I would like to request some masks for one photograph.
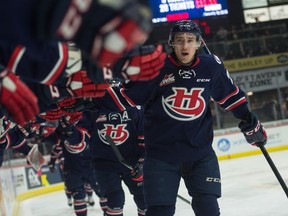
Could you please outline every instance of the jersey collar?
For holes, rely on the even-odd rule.
[[[198,56],[197,55],[196,59],[192,65],[188,66],[184,66],[179,63],[178,62],[175,58],[177,57],[174,57],[173,53],[172,53],[168,55],[168,59],[169,59],[171,63],[178,67],[194,67],[199,64],[200,60]]]

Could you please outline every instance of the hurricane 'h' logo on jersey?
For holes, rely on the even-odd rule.
[[[176,87],[171,89],[175,93],[167,97],[166,98],[162,97],[162,104],[165,111],[169,116],[177,120],[184,121],[188,121],[196,119],[200,117],[204,111],[206,106],[204,98],[201,95],[204,90],[203,88],[193,88],[189,91],[185,88],[178,88]]]
[[[72,154],[76,154],[80,153],[86,149],[87,144],[85,140],[90,138],[86,131],[80,131],[82,136],[82,137],[81,141],[77,144],[71,144],[66,140],[64,140],[64,145],[67,151]]]
[[[105,135],[109,135],[115,143],[116,145],[120,145],[123,143],[127,140],[129,136],[129,132],[126,128],[127,124],[119,124],[115,126],[116,125],[110,124],[104,124],[104,128],[100,130],[98,130],[98,135],[101,141],[106,144],[109,145],[109,144],[105,137],[107,136]]]

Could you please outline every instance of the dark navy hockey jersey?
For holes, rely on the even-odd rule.
[[[106,139],[106,135],[110,136],[114,142],[127,163],[132,166],[136,165],[139,158],[144,158],[144,135],[143,108],[138,106],[130,108],[121,112],[84,112],[84,117],[81,125],[88,129],[91,134],[91,143],[90,145],[95,168],[99,169],[119,171],[127,168],[119,162],[109,143]]]
[[[76,126],[71,128],[71,136],[66,136],[59,131],[58,129],[53,133],[50,136],[58,137],[60,144],[58,145],[62,146],[62,152],[64,159],[64,172],[71,172],[80,175],[84,175],[89,173],[93,171],[93,166],[91,158],[91,153],[89,144],[90,142],[90,134],[83,128]]]
[[[116,103],[118,110],[124,110],[126,106],[145,105],[145,143],[147,156],[152,158],[159,159],[174,163],[193,160],[197,160],[212,150],[213,132],[213,127],[212,116],[209,105],[211,98],[217,102],[224,109],[232,112],[234,116],[240,119],[246,119],[249,112],[244,92],[235,85],[228,72],[225,68],[221,60],[215,55],[199,55],[192,66],[184,67],[177,64],[172,55],[168,55],[165,65],[161,70],[160,75],[154,80],[146,82],[130,82],[126,87],[119,90],[113,88],[109,89],[109,93],[102,98],[93,100],[94,107],[104,107],[108,110],[114,109]]]
[[[50,154],[50,160],[49,164],[53,165],[54,167],[57,160],[59,163],[63,163],[64,159],[63,154],[63,148],[59,141],[58,143],[54,145]]]
[[[18,75],[21,79],[38,98],[38,103],[41,113],[52,109],[59,98],[59,94],[52,84],[61,83],[64,77],[64,73],[68,59],[68,47],[66,43],[58,42],[50,42],[48,43],[39,43],[39,46],[34,48],[30,47],[28,48],[21,45],[15,45],[4,43],[0,43],[0,64],[11,70],[14,73]]]
[[[27,142],[26,137],[17,126],[15,126],[7,131],[7,132],[4,136],[0,138],[0,166],[2,165],[4,152],[7,149],[11,148],[16,151],[25,154],[23,155],[28,155],[29,151],[31,150],[31,146],[29,146]]]
[[[37,82],[46,85],[55,83],[55,81],[59,80],[64,75],[64,71],[68,60],[68,47],[66,43],[56,42],[43,43],[39,43],[37,47],[26,47],[22,45],[14,45],[1,42],[0,45],[0,64],[3,65],[21,77],[21,79],[25,79],[33,82]]]

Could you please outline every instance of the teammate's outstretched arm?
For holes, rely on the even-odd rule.
[[[150,9],[137,1],[133,0],[102,1],[94,0],[79,1],[75,0],[31,0],[25,1],[11,0],[11,1],[1,1],[1,8],[5,8],[2,15],[6,21],[0,21],[2,27],[0,31],[0,40],[7,42],[21,44],[32,47],[37,45],[36,41],[72,41],[92,59],[100,66],[113,65],[125,53],[138,44],[144,43],[152,29],[151,14]]]

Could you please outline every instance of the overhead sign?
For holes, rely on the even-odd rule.
[[[247,92],[249,91],[256,92],[264,91],[274,89],[277,87],[281,88],[283,87],[287,87],[288,85],[288,66],[282,66],[284,67],[270,68],[264,69],[251,71],[235,73],[231,74],[231,76],[235,83],[242,89]]]
[[[228,15],[228,9],[227,0],[208,0],[210,1],[202,0],[149,0],[151,10],[153,16],[152,21],[153,23],[170,22],[178,20],[187,19],[196,19],[206,17]]]
[[[269,5],[276,4],[283,4],[288,3],[288,0],[267,0],[269,1]]]
[[[280,5],[282,6],[277,6],[269,7],[270,14],[271,20],[277,20],[288,19],[288,5]]]
[[[270,19],[268,7],[264,7],[266,8],[260,8],[244,10],[244,15],[245,23],[251,23],[262,22],[269,21]]]
[[[267,0],[242,0],[242,7],[245,9],[253,8],[258,7],[268,6]]]
[[[275,54],[263,56],[253,57],[240,59],[223,61],[225,66],[228,70],[230,72],[244,71],[262,68],[272,67],[276,66],[287,65],[288,63],[288,52],[284,52],[286,53]]]

